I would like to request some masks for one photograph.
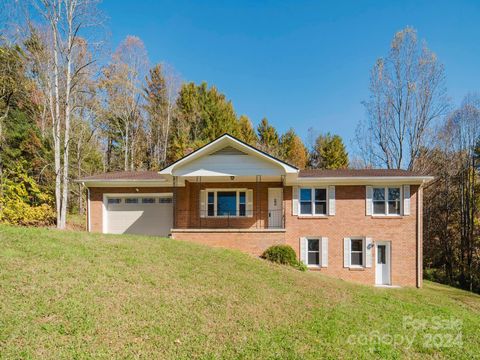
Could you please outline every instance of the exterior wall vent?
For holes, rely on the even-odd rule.
[[[247,154],[231,146],[227,146],[217,151],[210,154],[211,155],[247,155]]]

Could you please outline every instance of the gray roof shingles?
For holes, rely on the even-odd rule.
[[[157,171],[118,171],[114,172],[109,172],[95,175],[82,178],[78,181],[97,181],[120,180],[136,180],[140,181],[145,180],[149,181],[150,180],[158,180],[160,181],[166,179],[161,175],[159,175]]]
[[[307,169],[299,171],[299,178],[329,178],[338,177],[342,178],[365,177],[402,177],[421,176],[418,173],[405,170],[395,169],[338,169],[334,170],[314,169]],[[109,172],[82,178],[78,181],[119,181],[123,180],[128,181],[152,181],[156,180],[161,181],[166,179],[155,171],[117,171],[115,172]]]
[[[334,170],[314,169],[307,169],[299,171],[299,177],[303,178],[314,177],[344,177],[348,178],[353,177],[402,177],[421,176],[418,173],[410,171],[398,169],[338,169]]]

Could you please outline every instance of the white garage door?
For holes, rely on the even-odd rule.
[[[168,236],[173,225],[173,217],[172,196],[153,196],[149,195],[135,196],[123,196],[112,195],[105,198],[106,218],[105,228],[107,233],[118,234],[140,234],[151,235]]]

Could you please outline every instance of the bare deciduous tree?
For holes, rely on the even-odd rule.
[[[417,32],[409,27],[396,33],[392,42],[388,57],[378,59],[371,72],[370,79],[370,98],[364,102],[367,112],[367,119],[359,124],[357,131],[357,143],[363,158],[367,165],[382,166],[389,168],[398,168],[417,169],[416,162],[420,153],[428,144],[433,123],[447,112],[448,104],[446,94],[444,69],[433,52],[429,50],[425,44],[420,44],[417,38]]]
[[[44,86],[45,96],[48,100],[48,106],[52,123],[52,131],[54,148],[55,194],[57,218],[57,227],[63,229],[66,225],[67,207],[69,188],[69,163],[72,110],[75,106],[74,102],[74,94],[77,90],[77,86],[87,69],[92,64],[91,60],[85,61],[88,57],[78,56],[78,49],[85,41],[80,39],[81,31],[90,26],[98,25],[99,18],[95,0],[32,0],[32,6],[45,22],[48,34],[48,40],[44,42],[40,48],[42,53],[38,60],[46,62],[36,68],[42,71],[41,77]]]
[[[133,170],[135,162],[135,149],[138,132],[142,126],[141,109],[140,103],[142,99],[141,95],[143,86],[142,81],[148,65],[147,54],[145,47],[141,39],[135,36],[127,36],[112,56],[112,62],[108,67],[104,69],[101,87],[105,90],[109,123],[105,126],[114,128],[120,133],[123,140],[124,166],[124,170]]]
[[[418,162],[424,162],[430,173],[436,176],[436,180],[426,187],[424,204],[425,212],[424,224],[425,252],[426,265],[436,271],[444,272],[445,279],[440,278],[441,281],[473,291],[478,291],[480,287],[479,273],[480,265],[478,222],[478,174],[479,168],[478,159],[480,152],[479,144],[480,138],[480,100],[477,96],[469,95],[464,100],[461,106],[447,117],[445,123],[438,131],[435,147],[425,158],[421,158]]]

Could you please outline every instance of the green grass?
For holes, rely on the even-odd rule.
[[[94,235],[85,233],[0,226],[0,353],[3,358],[186,358],[276,358],[280,359],[321,358],[480,358],[480,297],[460,290],[428,282],[423,289],[383,289],[357,285],[326,277],[319,273],[305,273],[248,256],[239,252],[216,249],[173,240],[135,236]],[[436,344],[460,333],[463,345],[429,347],[428,340],[432,334],[437,335]],[[353,344],[353,336],[373,335],[396,335],[397,343],[371,340]],[[462,322],[459,330],[434,330],[434,321],[452,319]],[[421,331],[403,327],[404,316],[427,321],[429,325]],[[411,347],[398,342],[406,337],[415,338]]]

